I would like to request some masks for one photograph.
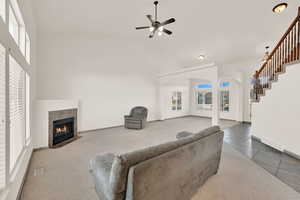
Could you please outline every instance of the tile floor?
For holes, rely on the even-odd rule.
[[[246,156],[265,169],[270,173],[294,189],[298,192],[300,192],[300,160],[294,158],[290,156],[264,144],[256,140],[251,138],[250,129],[251,125],[243,123],[225,129],[224,141],[232,146],[237,150]]]

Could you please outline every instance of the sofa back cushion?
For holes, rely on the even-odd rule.
[[[208,178],[216,173],[219,166],[223,141],[223,133],[221,131],[182,146],[173,150],[139,163],[136,165],[131,167],[129,172],[126,195],[126,200],[180,200],[191,199],[195,193],[199,190],[200,186],[204,184]]]
[[[125,191],[126,187],[128,172],[130,167],[135,165],[173,150],[182,146],[196,141],[208,136],[216,133],[220,131],[220,127],[216,126],[209,128],[199,132],[190,137],[162,144],[156,146],[150,147],[140,150],[116,156],[116,157],[113,163],[110,178],[110,185],[113,193],[121,193]]]

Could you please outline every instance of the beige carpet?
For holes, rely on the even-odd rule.
[[[38,151],[34,153],[28,176],[25,183],[22,200],[97,200],[92,180],[88,170],[88,160],[98,154],[109,152],[117,153],[126,152],[158,144],[175,139],[175,135],[180,131],[186,130],[195,132],[210,126],[210,120],[201,118],[189,117],[148,124],[147,128],[141,131],[127,130],[123,128],[115,128],[87,133],[82,135],[83,137],[76,141],[59,149],[51,149]],[[225,144],[224,146],[220,170],[218,174],[210,179],[199,191],[192,200],[296,200],[300,200],[300,195],[251,161]],[[221,121],[222,128],[234,125],[234,122],[226,121]]]

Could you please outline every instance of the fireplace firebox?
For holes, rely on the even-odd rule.
[[[61,147],[79,138],[77,130],[77,109],[75,108],[76,109],[59,110],[53,111],[49,111],[49,138],[48,142],[49,144],[49,148],[56,148]]]
[[[73,138],[75,134],[74,133],[74,118],[69,118],[65,119],[53,121],[53,144],[54,146],[69,140]]]

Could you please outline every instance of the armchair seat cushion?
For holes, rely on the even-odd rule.
[[[143,119],[136,118],[129,116],[125,116],[125,120],[136,122],[134,121],[139,122]]]

